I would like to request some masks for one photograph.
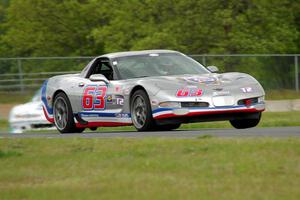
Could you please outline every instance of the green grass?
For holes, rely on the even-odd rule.
[[[300,199],[300,138],[273,139],[269,138],[225,139],[210,137],[202,137],[197,139],[178,139],[156,138],[134,139],[89,139],[79,138],[57,139],[44,138],[34,139],[0,139],[0,199],[10,200],[27,199],[33,200],[54,199],[150,199],[209,199],[214,200],[227,199],[231,200],[240,199],[248,200],[259,199],[290,199]]]
[[[0,131],[7,131],[8,129],[8,127],[9,125],[7,120],[0,120]]]

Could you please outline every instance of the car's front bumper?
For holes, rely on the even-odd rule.
[[[227,106],[219,107],[197,108],[159,108],[153,111],[153,118],[158,121],[164,121],[168,120],[169,121],[181,119],[185,123],[206,121],[225,120],[229,120],[239,118],[245,118],[249,116],[251,117],[251,113],[259,113],[265,110],[265,102],[254,104],[250,106],[241,105],[239,106]]]

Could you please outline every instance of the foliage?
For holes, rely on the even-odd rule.
[[[300,49],[299,35],[300,31],[300,1],[286,0],[200,0],[172,0],[168,1],[154,0],[144,0],[140,1],[134,0],[123,1],[113,0],[28,0],[24,1],[18,0],[3,0],[0,5],[0,57],[54,56],[94,56],[109,52],[148,49],[174,49],[190,54],[214,54],[219,53],[223,54],[246,53],[298,53]],[[223,59],[215,62],[225,71],[245,71],[261,80],[266,88],[282,88],[291,89],[295,84],[289,80],[294,79],[293,60],[272,60],[254,58],[250,60],[243,60]],[[14,63],[1,62],[0,73],[17,71]],[[77,65],[73,68],[66,64],[56,64],[59,69],[67,70],[83,68]],[[42,70],[47,71],[53,71],[54,65],[49,62]],[[27,69],[31,71],[40,71],[39,67]],[[268,73],[272,73],[275,76],[264,77]],[[255,66],[255,71],[251,68]]]
[[[295,20],[299,19],[299,1],[283,0],[269,1],[265,0],[261,1],[253,0],[249,1],[231,0],[227,1],[211,0],[179,0],[175,1],[145,0],[141,1],[131,0],[127,1],[107,0],[68,0],[64,1],[56,0],[51,1],[43,0],[29,0],[25,1],[11,0],[10,5],[0,17],[2,24],[2,41],[9,53],[1,52],[5,56],[49,56],[96,55],[104,52],[156,48],[175,49],[192,54],[205,53],[296,53],[300,44],[295,42],[299,36],[299,23]],[[4,12],[1,6],[0,13]]]

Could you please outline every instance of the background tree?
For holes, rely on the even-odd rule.
[[[129,0],[125,1],[113,0],[25,0],[2,0],[0,8],[0,56],[5,57],[51,56],[93,56],[109,52],[148,49],[174,49],[190,54],[227,54],[246,53],[250,54],[271,53],[297,53],[300,49],[300,41],[299,37],[300,29],[300,1],[288,0],[172,0],[165,1],[157,0]],[[292,60],[279,61],[275,59],[247,58],[225,58],[221,59],[209,58],[206,64],[215,64],[225,71],[235,70],[249,72],[259,78],[269,73],[279,76],[285,76],[266,80],[270,84],[275,81],[284,87],[292,87],[290,80],[293,73],[292,68]],[[45,60],[43,70],[58,69],[73,69],[71,64],[63,63],[48,63]],[[33,64],[29,62],[27,70],[32,71],[39,70]],[[254,72],[252,66],[256,66]]]

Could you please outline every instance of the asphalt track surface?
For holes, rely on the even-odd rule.
[[[225,129],[209,129],[187,130],[166,131],[152,132],[137,132],[133,131],[103,132],[95,131],[97,132],[79,133],[68,134],[50,133],[32,133],[18,134],[0,133],[0,138],[72,138],[76,137],[85,138],[135,138],[156,137],[179,138],[195,138],[208,135],[216,137],[300,137],[300,127],[277,127],[275,128],[261,128],[239,129],[241,130],[231,128]]]

